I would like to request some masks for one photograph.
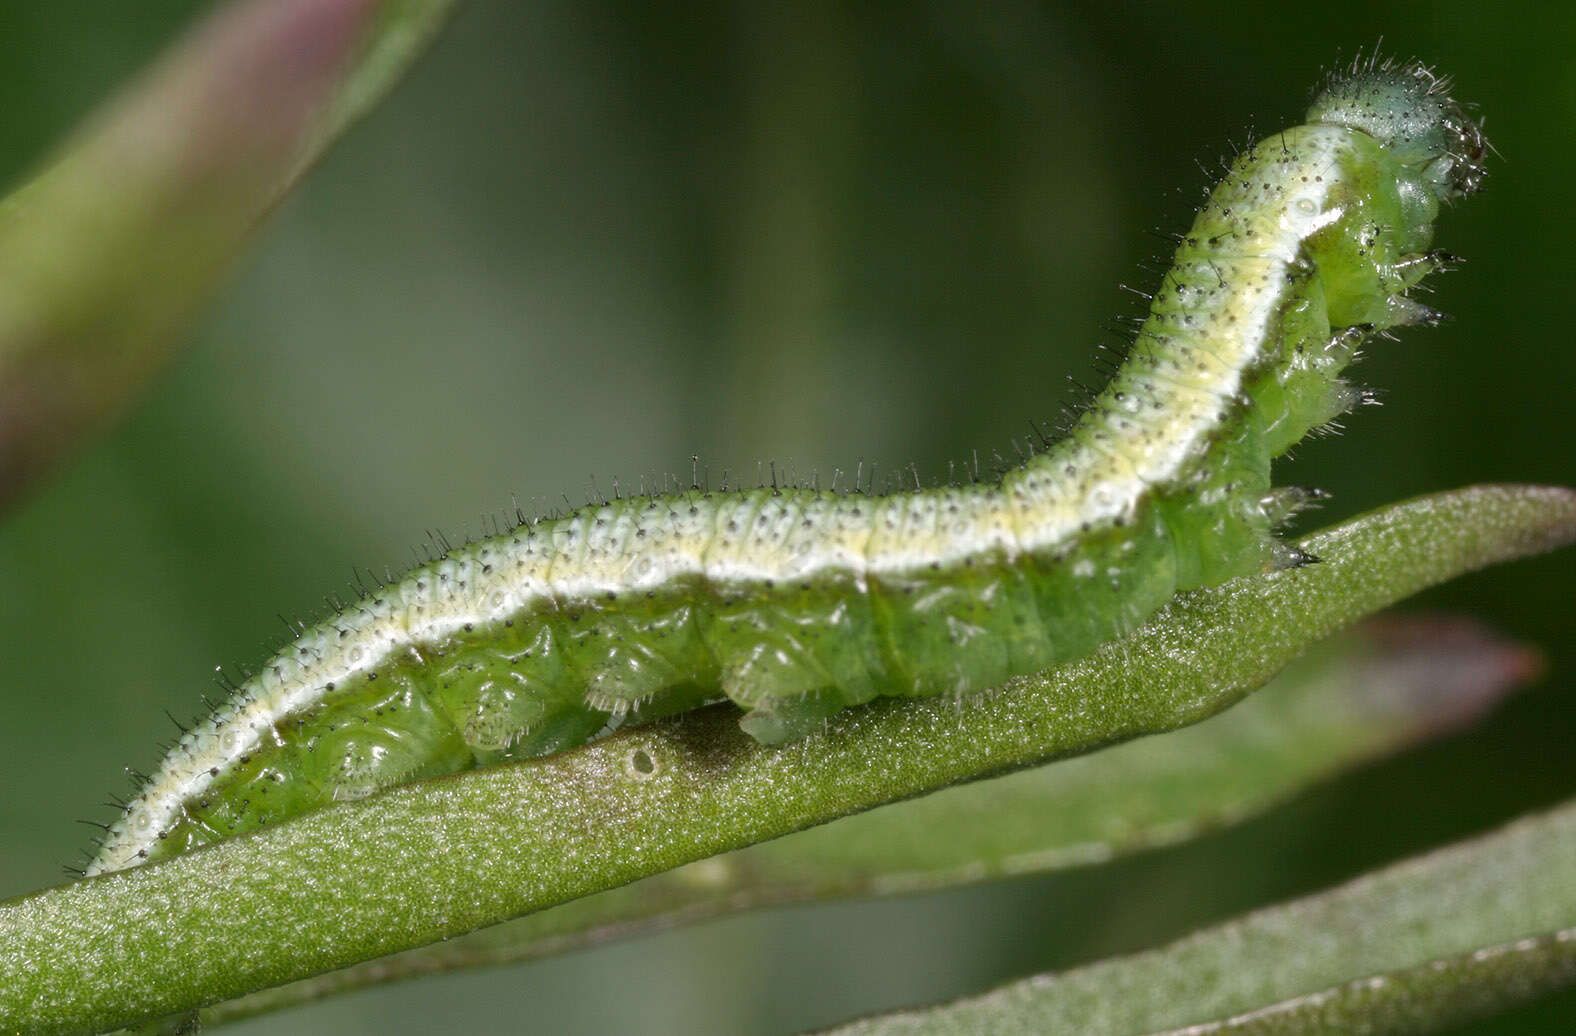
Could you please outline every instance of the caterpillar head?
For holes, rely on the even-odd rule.
[[[1450,94],[1448,81],[1417,61],[1401,63],[1369,59],[1332,76],[1315,97],[1306,116],[1309,122],[1348,127],[1369,134],[1426,182],[1439,200],[1445,201],[1471,194],[1481,186],[1488,143],[1480,126]]]

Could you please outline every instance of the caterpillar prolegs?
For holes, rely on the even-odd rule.
[[[1447,259],[1429,248],[1439,205],[1478,188],[1486,144],[1478,128],[1425,66],[1367,62],[1331,79],[1317,95],[1305,121],[1246,150],[1214,188],[1179,246],[1124,363],[1062,439],[993,482],[878,495],[780,487],[635,496],[532,522],[451,551],[303,631],[176,745],[107,836],[89,874],[158,859],[392,784],[575,746],[619,719],[662,716],[723,696],[743,707],[742,728],[763,743],[801,738],[837,711],[882,696],[965,695],[1086,652],[1140,624],[1175,592],[1306,561],[1274,532],[1302,497],[1270,484],[1270,461],[1360,398],[1339,376],[1364,341],[1385,329],[1434,319],[1407,291]]]

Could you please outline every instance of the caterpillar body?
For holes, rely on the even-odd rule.
[[[1478,188],[1486,145],[1479,129],[1425,66],[1368,62],[1332,78],[1316,97],[1305,121],[1246,150],[1212,191],[1180,245],[1125,362],[1062,439],[994,482],[879,495],[786,488],[635,496],[536,521],[452,551],[304,631],[177,744],[111,830],[87,871],[92,875],[156,860],[396,783],[559,750],[588,740],[618,717],[658,717],[724,696],[745,709],[740,725],[760,742],[798,739],[838,710],[884,695],[965,695],[1086,652],[1140,624],[1177,591],[1307,561],[1274,532],[1304,495],[1270,486],[1270,461],[1361,397],[1339,374],[1372,333],[1436,317],[1405,292],[1448,258],[1429,249],[1439,205]]]

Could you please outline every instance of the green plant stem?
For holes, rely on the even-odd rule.
[[[1142,849],[1182,842],[1259,813],[1341,770],[1461,728],[1542,668],[1538,652],[1502,639],[1470,621],[1433,616],[1369,621],[1317,645],[1246,701],[1192,727],[884,807],[695,863],[459,937],[215,1004],[198,1012],[202,1029],[371,986],[455,971],[534,959],[768,905],[909,893],[1100,863]],[[179,1023],[170,1020],[152,1031],[179,1036]]]
[[[1146,628],[1085,658],[960,702],[888,700],[839,715],[824,733],[782,748],[764,748],[739,732],[731,708],[709,708],[543,759],[404,786],[167,861],[31,894],[0,906],[0,1025],[40,1033],[112,1027],[193,1007],[452,936],[881,804],[1196,722],[1236,702],[1315,641],[1360,617],[1462,572],[1570,542],[1576,535],[1576,491],[1489,485],[1423,498],[1367,515],[1304,541],[1323,562],[1181,596]]]
[[[1398,1034],[1431,1031],[1521,1003],[1576,980],[1576,802],[1516,823],[1499,832],[1403,862],[1321,894],[1266,909],[1152,951],[1095,964],[1057,976],[1037,976],[946,1007],[873,1018],[834,1030],[840,1036],[1029,1036],[1042,1033],[1077,1033],[1085,1036],[1317,1036],[1328,1033]]]
[[[73,135],[39,173],[0,201],[0,509],[20,496],[79,439],[116,416],[173,351],[177,338],[265,217],[324,151],[391,88],[451,14],[459,0],[252,0],[223,5]]]

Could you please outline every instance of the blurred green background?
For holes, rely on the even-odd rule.
[[[1264,6],[1014,2],[752,5],[475,0],[417,72],[284,206],[176,363],[134,413],[0,524],[0,896],[55,883],[86,846],[107,794],[129,788],[122,767],[153,768],[176,717],[200,713],[214,663],[244,670],[286,634],[278,616],[313,617],[359,566],[403,568],[429,528],[464,537],[512,502],[537,511],[666,472],[689,473],[690,456],[752,480],[761,459],[802,475],[871,461],[936,477],[977,447],[987,457],[1074,398],[1066,377],[1092,383],[1095,348],[1139,302],[1117,286],[1151,287],[1170,248],[1150,230],[1180,231],[1231,146],[1295,121],[1322,68],[1372,46],[1436,63],[1482,111],[1498,151],[1486,192],[1442,219],[1439,243],[1470,261],[1433,284],[1453,323],[1377,344],[1356,376],[1384,390],[1385,406],[1354,415],[1349,436],[1304,443],[1281,477],[1334,492],[1317,525],[1414,494],[1483,480],[1572,483],[1572,158],[1576,156],[1576,8],[1445,2]],[[1260,904],[1307,892],[1576,794],[1576,646],[1570,602],[1576,551],[1458,581],[1415,605],[1468,611],[1547,648],[1551,676],[1468,734],[1366,770],[1234,831],[1097,870],[896,901],[768,912],[527,966],[379,990],[235,1031],[789,1032],[900,1004],[949,998],[1021,975],[1151,945]],[[0,12],[0,179],[15,182],[75,122],[207,5],[193,0],[59,0]],[[1576,994],[1462,1032],[1567,1033],[1576,1023]]]

